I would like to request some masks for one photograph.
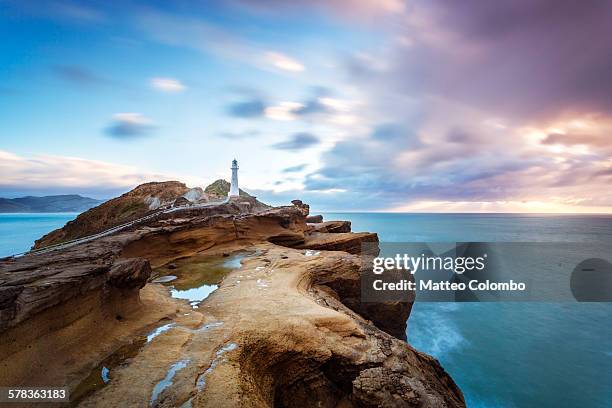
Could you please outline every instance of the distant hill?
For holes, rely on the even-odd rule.
[[[60,212],[82,212],[98,205],[104,201],[73,194],[70,195],[58,195],[38,197],[34,196],[28,196],[14,199],[0,198],[0,213],[26,213],[30,212],[35,213]]]

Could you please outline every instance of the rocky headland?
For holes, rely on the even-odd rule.
[[[273,208],[258,204],[254,197],[244,196],[237,200],[165,213],[100,239],[51,251],[0,260],[0,385],[23,386],[70,386],[72,406],[91,407],[124,406],[189,407],[465,407],[461,391],[435,359],[412,348],[404,339],[411,303],[361,303],[359,278],[368,266],[360,254],[362,242],[379,242],[376,233],[353,233],[347,221],[310,222],[308,205],[296,200],[289,206]],[[90,233],[117,222],[117,216],[103,211],[106,203],[84,214],[44,243]],[[184,196],[190,189],[170,181],[167,203]],[[140,186],[139,201],[150,200],[151,194],[140,194],[145,187]],[[150,212],[133,199],[138,214]],[[108,221],[94,223],[95,216]],[[201,298],[189,298],[194,292]]]

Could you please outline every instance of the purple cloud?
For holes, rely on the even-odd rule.
[[[612,106],[612,55],[610,49],[612,3],[604,1],[576,2],[509,0],[490,2],[483,0],[472,0],[465,4],[434,1],[414,1],[406,15],[406,24],[395,34],[410,43],[407,47],[403,42],[393,49],[388,58],[388,69],[381,71],[374,70],[369,61],[350,59],[349,66],[353,75],[368,84],[413,97],[435,95],[459,101],[475,107],[516,119],[541,119],[567,109],[601,112],[609,111]]]

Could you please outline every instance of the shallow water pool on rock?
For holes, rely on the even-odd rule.
[[[251,251],[239,251],[226,256],[209,256],[197,255],[179,260],[153,270],[155,278],[153,282],[162,284],[170,288],[172,298],[187,300],[193,308],[198,308],[199,303],[205,299],[218,288],[218,285],[224,277],[231,271],[240,267],[242,259],[254,253]]]
[[[216,289],[223,278],[231,271],[240,267],[242,259],[256,253],[255,251],[239,251],[226,256],[204,256],[198,255],[173,262],[170,267],[164,266],[155,269],[150,283],[161,284],[169,288],[172,297],[187,300],[194,309]],[[75,406],[88,396],[105,387],[113,378],[113,373],[117,368],[127,364],[142,351],[145,346],[159,336],[171,330],[185,330],[195,333],[203,332],[220,326],[224,323],[216,321],[204,323],[198,328],[190,328],[178,325],[174,322],[166,320],[163,324],[153,327],[133,338],[131,342],[124,344],[103,360],[84,378],[71,395],[71,406]],[[185,362],[181,362],[174,370],[170,369],[170,376],[156,386],[156,390],[151,397],[151,403],[155,402],[161,392],[170,385],[175,372],[180,370]]]
[[[159,327],[152,330],[146,334],[137,336],[130,342],[121,346],[110,355],[103,359],[79,384],[71,393],[70,398],[71,402],[69,406],[73,407],[77,406],[83,399],[106,386],[112,380],[112,371],[118,367],[126,364],[139,353],[144,346],[163,331],[164,326]]]

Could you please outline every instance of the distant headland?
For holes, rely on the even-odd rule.
[[[75,194],[67,194],[65,195],[35,196],[28,196],[17,198],[0,198],[0,213],[45,213],[68,212],[82,212],[101,204],[104,200],[95,199]]]

